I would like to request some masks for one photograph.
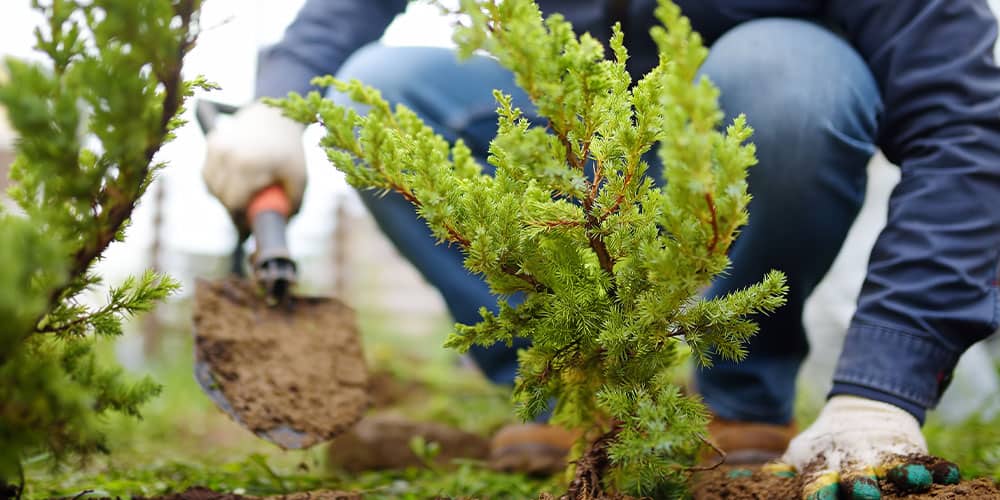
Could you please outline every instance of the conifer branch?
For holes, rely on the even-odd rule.
[[[599,222],[602,223],[618,211],[626,196],[626,192],[633,179],[635,168],[631,168],[626,171],[626,173],[623,184],[623,191],[617,194],[616,198],[612,205],[606,208],[604,212],[598,217]]]
[[[195,44],[196,36],[189,31],[198,0],[180,0],[174,4],[175,13],[180,20],[182,32],[185,36],[178,45],[177,51],[165,72],[158,72],[154,75],[163,87],[164,95],[159,125],[158,139],[149,144],[145,151],[145,165],[136,169],[137,175],[121,180],[121,184],[125,185],[133,195],[126,194],[119,190],[115,184],[109,183],[97,199],[101,212],[99,230],[94,239],[77,250],[73,257],[68,276],[74,277],[83,274],[116,238],[138,203],[140,190],[147,182],[154,157],[161,147],[171,128],[171,122],[182,106],[184,99],[181,69],[183,58]],[[53,289],[49,297],[49,304],[56,304],[71,285],[68,281],[63,286]]]
[[[552,293],[551,289],[540,282],[533,276],[527,273],[521,272],[514,266],[508,263],[503,263],[500,267],[503,272],[509,275],[520,279],[530,285],[534,291],[541,293]]]
[[[584,165],[580,158],[575,154],[573,146],[565,131],[560,128],[552,126],[551,119],[548,123],[547,128],[553,132],[563,146],[566,152],[566,160],[568,164],[581,171],[584,171]]]
[[[599,159],[595,159],[595,163],[593,181],[590,187],[590,192],[588,196],[591,206],[596,199],[603,180],[603,162]],[[590,143],[589,140],[586,146],[589,150]]]
[[[689,466],[686,470],[690,472],[707,471],[713,470],[719,467],[725,463],[727,457],[727,453],[710,440],[702,436],[698,438],[703,444],[708,446],[715,452],[719,459],[713,464],[706,466]]]
[[[27,452],[47,451],[57,464],[69,455],[107,451],[100,421],[112,411],[138,417],[140,406],[161,391],[151,379],[129,381],[121,369],[96,356],[92,338],[122,334],[124,318],[146,310],[178,288],[174,281],[152,273],[112,288],[106,305],[90,309],[77,300],[78,294],[102,281],[89,271],[113,241],[119,240],[135,206],[160,165],[153,159],[180,122],[177,116],[194,87],[211,88],[204,80],[182,81],[181,60],[194,44],[192,29],[201,0],[91,0],[56,0],[32,3],[48,21],[48,29],[36,30],[36,49],[49,58],[51,64],[6,60],[11,80],[0,82],[0,101],[18,134],[17,159],[11,168],[11,197],[23,211],[20,215],[0,214],[0,260],[6,263],[7,278],[0,303],[5,325],[0,330],[0,402],[0,465],[0,484],[13,476]]]
[[[580,338],[576,338],[558,349],[548,360],[542,372],[541,376],[543,379],[547,378],[551,371],[556,367],[556,363],[559,359],[567,354],[570,350],[577,349],[580,345]]]
[[[529,221],[525,224],[529,226],[546,228],[551,229],[555,228],[574,227],[583,227],[584,223],[577,220],[552,220],[550,221]]]

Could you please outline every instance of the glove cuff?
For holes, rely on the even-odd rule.
[[[281,109],[267,104],[259,100],[257,100],[245,106],[238,111],[236,115],[239,119],[254,122],[261,130],[268,130],[270,134],[280,135],[297,141],[301,140],[301,136],[305,129],[306,125],[285,116]]]
[[[850,395],[836,395],[829,399],[824,407],[823,412],[837,414],[842,413],[854,413],[861,412],[882,414],[887,417],[904,419],[909,421],[916,419],[911,415],[900,407],[882,401]]]
[[[919,421],[923,419],[926,409],[935,406],[951,380],[951,375],[960,355],[926,335],[921,335],[858,322],[853,322],[849,330],[833,377],[834,388],[830,395],[851,394],[885,402],[905,409]]]

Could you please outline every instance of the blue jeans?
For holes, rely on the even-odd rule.
[[[759,164],[750,170],[750,221],[731,250],[732,270],[715,281],[707,294],[722,295],[758,281],[772,268],[786,272],[789,286],[788,304],[775,313],[757,318],[761,329],[748,345],[750,356],[740,364],[717,359],[712,368],[697,371],[697,388],[713,412],[723,418],[786,424],[792,417],[796,374],[808,350],[802,319],[803,303],[831,265],[863,201],[867,162],[873,156],[881,106],[880,94],[867,65],[849,45],[825,28],[803,20],[767,19],[745,23],[731,30],[714,44],[701,71],[721,89],[721,106],[729,119],[744,112],[753,128]],[[485,56],[458,63],[451,50],[431,48],[390,48],[371,44],[350,57],[338,75],[342,79],[356,78],[379,89],[390,102],[406,104],[447,140],[464,139],[483,165],[496,127],[494,87],[512,95],[515,103],[530,114],[530,103],[507,70]],[[426,226],[400,196],[362,192],[362,197],[383,231],[434,287],[440,290],[456,322],[478,322],[480,306],[495,309],[495,299],[481,280],[465,271],[458,248],[435,244]],[[522,342],[512,349],[502,345],[472,350],[471,355],[489,378],[498,383],[512,383],[516,370],[516,349],[527,344]]]

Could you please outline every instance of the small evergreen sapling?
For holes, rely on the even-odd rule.
[[[138,407],[160,391],[151,380],[127,381],[120,368],[99,363],[92,350],[95,336],[121,335],[123,319],[148,309],[179,286],[172,279],[149,272],[111,289],[105,304],[92,309],[79,302],[80,293],[101,283],[91,269],[110,243],[121,239],[132,211],[160,165],[153,158],[178,125],[183,100],[204,81],[182,81],[181,61],[193,44],[199,0],[35,0],[32,5],[43,13],[48,22],[36,30],[36,48],[51,60],[47,65],[7,60],[8,80],[0,86],[0,101],[18,135],[17,154],[10,175],[13,184],[9,194],[20,210],[0,210],[0,399],[0,484],[17,479],[21,462],[28,454],[48,452],[58,459],[69,453],[86,453],[106,449],[98,420],[110,411],[138,416]]]
[[[405,106],[390,107],[376,91],[356,81],[342,82],[326,76],[315,83],[336,88],[370,109],[364,114],[332,103],[317,92],[273,102],[298,121],[323,123],[327,132],[322,142],[331,161],[355,188],[397,191],[414,205],[439,241],[463,248],[467,270],[482,276],[499,297],[497,315],[484,308],[478,325],[458,325],[446,344],[460,350],[526,336],[533,345],[522,353],[514,394],[520,417],[531,420],[555,403],[552,422],[585,430],[569,495],[586,499],[606,489],[643,494],[665,494],[683,485],[684,473],[704,441],[707,412],[697,397],[685,396],[668,375],[683,359],[682,342],[700,365],[709,365],[712,351],[727,359],[742,359],[746,340],[758,329],[749,316],[772,311],[784,302],[784,276],[774,271],[749,288],[713,300],[698,293],[730,264],[726,253],[747,216],[746,170],[756,162],[749,128],[741,115],[721,133],[717,89],[706,79],[694,80],[707,51],[675,4],[661,0],[655,14],[663,25],[650,31],[661,53],[658,66],[635,83],[626,70],[627,53],[619,26],[609,42],[613,58],[605,59],[604,47],[587,33],[578,37],[558,13],[544,20],[533,0],[461,0],[461,12],[468,20],[454,32],[461,55],[484,49],[514,74],[541,118],[532,124],[506,95],[495,91],[499,127],[487,160],[497,168],[494,176],[485,175],[461,140],[450,146]],[[654,186],[644,155],[658,143],[664,187]],[[520,293],[524,300],[511,306],[505,298]]]

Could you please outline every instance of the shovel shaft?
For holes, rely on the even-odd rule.
[[[287,196],[280,186],[275,185],[264,189],[255,196],[248,207],[248,221],[252,228],[256,244],[256,250],[253,260],[255,278],[263,285],[269,297],[281,303],[287,296],[289,289],[296,279],[296,269],[287,247],[286,232],[287,218],[291,210],[291,206]]]

